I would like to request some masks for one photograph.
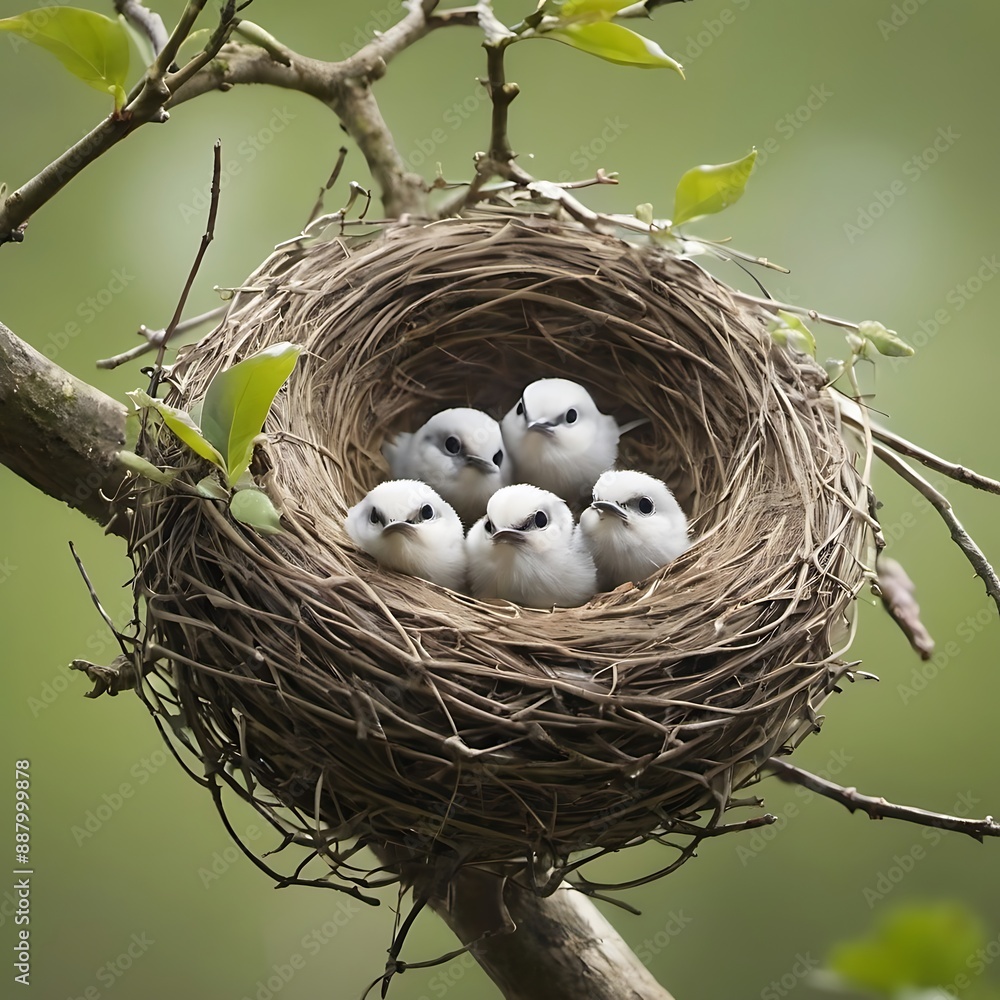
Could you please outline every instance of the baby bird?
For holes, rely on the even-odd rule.
[[[345,520],[345,529],[352,539],[384,567],[422,578],[457,591],[464,591],[466,582],[466,558],[462,525],[454,509],[425,483],[411,480],[395,480],[382,483],[370,491],[364,499],[350,509]]]
[[[472,595],[481,599],[500,598],[529,607],[542,608],[579,606],[591,598],[596,590],[596,570],[567,504],[558,496],[532,485],[520,484],[501,488],[488,502],[486,515],[471,528],[466,541]]]
[[[550,378],[535,381],[525,388],[519,401],[502,419],[503,440],[514,465],[514,477],[557,494],[572,503],[588,497],[595,481],[602,472],[614,465],[621,431],[614,417],[601,413],[584,387],[566,379]]]
[[[690,548],[687,518],[667,486],[653,477],[641,472],[609,470],[603,473],[593,487],[593,503],[581,514],[580,527],[597,568],[600,590],[610,590],[627,581],[640,581]]]
[[[393,477],[421,480],[431,486],[454,508],[465,523],[469,525],[485,513],[487,501],[497,490],[510,482],[510,463],[505,457],[500,426],[493,418],[478,410],[470,408],[453,408],[436,413],[417,432],[399,434],[394,441],[385,443],[382,450],[389,463]]]

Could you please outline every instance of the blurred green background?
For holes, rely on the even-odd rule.
[[[626,212],[645,200],[669,216],[675,179],[692,164],[736,159],[756,144],[762,160],[740,205],[694,228],[791,267],[790,276],[758,272],[776,297],[856,319],[878,318],[921,349],[911,361],[882,363],[871,381],[894,430],[958,462],[1000,477],[996,399],[1000,232],[997,38],[1000,14],[994,0],[845,0],[833,5],[788,0],[698,0],[661,9],[645,30],[685,64],[689,78],[612,66],[555,44],[530,43],[511,50],[507,72],[523,89],[512,111],[511,139],[531,172],[557,180],[581,179],[600,167],[621,172],[621,186],[582,193],[594,206]],[[355,997],[381,972],[392,927],[391,897],[377,911],[304,887],[280,891],[234,851],[207,797],[167,757],[151,720],[134,697],[83,701],[88,684],[64,666],[77,656],[107,663],[115,651],[74,567],[66,541],[74,540],[110,613],[122,617],[129,571],[120,542],[0,468],[0,607],[6,663],[2,729],[6,763],[29,757],[32,767],[34,987],[44,998],[282,997]],[[280,239],[298,231],[343,139],[332,114],[304,95],[247,87],[185,104],[162,126],[146,126],[78,178],[32,221],[25,244],[0,249],[0,320],[66,368],[119,398],[141,381],[136,365],[113,373],[96,371],[93,361],[133,346],[139,323],[162,326],[170,316],[203,229],[213,140],[222,137],[227,169],[217,232],[190,303],[192,313],[217,303],[213,285],[237,285]],[[962,899],[980,915],[994,944],[1000,931],[1000,845],[864,818],[770,780],[758,789],[782,822],[765,833],[714,840],[674,876],[626,895],[642,917],[610,909],[609,917],[680,1000],[817,995],[800,974],[839,940],[858,936],[897,902]],[[828,702],[824,731],[804,744],[795,761],[869,793],[938,810],[1000,814],[997,725],[1000,637],[996,611],[936,516],[888,473],[878,473],[886,534],[917,584],[926,622],[944,653],[922,665],[879,608],[863,603],[855,652],[882,682],[855,684]],[[438,160],[448,178],[468,177],[472,154],[487,142],[489,112],[476,78],[486,68],[475,30],[442,30],[402,55],[375,89],[409,162],[431,176]],[[0,39],[0,180],[21,184],[107,113],[103,98],[67,76],[47,53]],[[324,6],[257,0],[248,14],[293,48],[317,57],[338,58],[399,15],[399,0],[349,0]],[[393,983],[395,1000],[497,995],[468,958],[441,970],[413,970]],[[1000,561],[1000,499],[944,484],[963,521],[994,561]],[[455,946],[435,916],[420,919],[402,957],[423,960]],[[666,851],[652,846],[612,858],[604,874],[624,880],[662,865]],[[349,179],[368,180],[354,150],[327,208],[338,207]],[[510,24],[528,10],[527,2],[496,4]],[[305,961],[287,982],[271,978],[298,953]],[[735,266],[716,272],[749,291],[754,286]],[[821,356],[837,353],[841,341],[822,329]],[[262,829],[254,814],[235,811],[239,830]],[[171,0],[158,7],[169,22],[183,5]],[[5,950],[14,929],[3,907]]]

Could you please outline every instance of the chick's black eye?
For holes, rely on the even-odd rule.
[[[503,458],[503,450],[498,450],[493,457],[493,463],[498,467],[502,464]]]
[[[578,411],[574,408],[570,408],[565,415],[565,422],[568,424],[572,424],[576,422],[578,418]]]
[[[452,435],[445,440],[445,448],[448,453],[454,455],[458,454],[461,449],[461,442],[456,436]]]
[[[435,514],[434,509],[430,504],[426,504],[421,507],[419,514],[422,520],[429,520],[433,518]]]
[[[652,513],[654,509],[653,501],[648,497],[643,496],[638,501],[638,509],[641,514],[648,515]]]
[[[537,511],[534,516],[534,525],[538,528],[544,528],[548,522],[548,516],[542,511]]]
[[[525,413],[523,401],[519,401],[516,407],[516,415],[521,416]]]
[[[382,518],[377,508],[373,507],[371,511],[369,516],[369,520],[371,524],[382,524]]]
[[[494,527],[491,521],[488,518],[484,523],[484,529],[487,534],[493,534],[494,530]]]

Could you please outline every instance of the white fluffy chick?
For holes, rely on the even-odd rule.
[[[519,401],[502,419],[503,440],[514,465],[514,477],[555,493],[572,503],[588,497],[595,481],[602,472],[614,465],[621,431],[615,419],[600,412],[587,390],[578,384],[560,377],[537,380],[525,388]]]
[[[596,569],[566,502],[552,493],[531,485],[519,484],[500,489],[488,502],[486,515],[471,528],[466,541],[472,596],[484,599],[499,598],[533,608],[570,607],[584,604],[596,591]]]
[[[640,581],[690,548],[687,517],[664,482],[642,472],[609,470],[603,473],[593,487],[593,502],[581,515],[580,528],[597,568],[600,590],[610,590],[627,581]]]
[[[484,514],[487,501],[496,491],[510,482],[509,471],[511,464],[505,455],[500,426],[494,419],[481,411],[470,408],[452,408],[437,413],[414,433],[403,433],[383,446],[383,453],[388,461],[394,478],[417,479],[427,483],[451,504],[465,523],[469,525]]]
[[[425,483],[412,480],[395,480],[382,483],[370,491],[364,499],[350,509],[345,520],[345,529],[352,539],[386,568],[422,578],[457,591],[464,591],[466,583],[466,559],[462,524],[455,510]]]

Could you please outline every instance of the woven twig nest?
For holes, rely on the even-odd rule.
[[[774,754],[817,726],[816,709],[848,668],[842,660],[852,602],[865,579],[867,495],[842,435],[824,373],[808,358],[771,347],[763,318],[734,302],[724,286],[690,262],[546,219],[521,218],[387,226],[365,241],[336,241],[275,252],[237,295],[222,326],[178,360],[173,404],[192,406],[215,373],[268,344],[289,340],[306,345],[295,373],[272,407],[254,468],[284,514],[285,534],[264,539],[233,521],[222,503],[154,484],[137,495],[134,549],[152,667],[172,689],[159,702],[182,717],[202,758],[286,826],[329,846],[335,864],[351,841],[383,843],[401,858],[453,857],[457,862],[531,866],[542,891],[581,858],[664,835],[698,834],[717,827],[733,793]],[[379,449],[387,433],[414,427],[445,406],[472,405],[499,417],[531,380],[555,374],[582,382],[604,412],[650,420],[623,440],[619,464],[664,478],[692,519],[694,546],[642,584],[599,595],[583,607],[549,612],[485,603],[380,568],[351,542],[341,526],[345,511],[387,474]],[[163,430],[148,441],[145,456],[162,465],[189,465],[182,477],[193,483],[207,472]]]

